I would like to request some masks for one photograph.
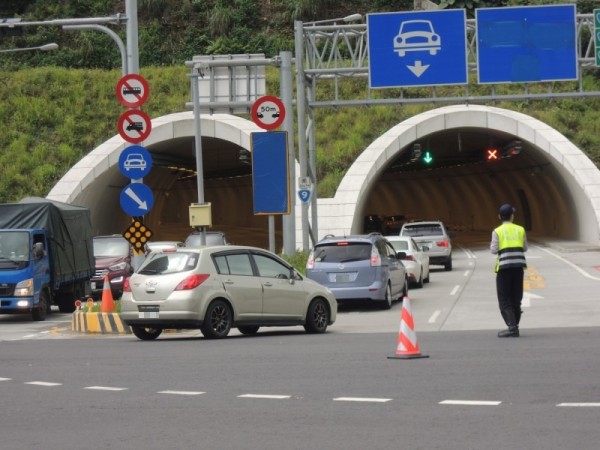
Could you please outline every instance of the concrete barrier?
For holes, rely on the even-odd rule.
[[[114,313],[90,312],[74,311],[72,318],[72,331],[85,333],[112,334],[131,334],[131,330],[129,326],[125,325],[121,319],[119,314]]]

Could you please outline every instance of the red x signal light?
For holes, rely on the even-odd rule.
[[[489,161],[495,161],[499,159],[499,156],[498,149],[492,148],[486,150],[486,160]]]

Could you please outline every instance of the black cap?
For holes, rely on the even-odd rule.
[[[516,211],[516,209],[509,204],[503,204],[499,209],[498,213],[501,219],[506,220],[510,219],[511,215],[513,215]]]

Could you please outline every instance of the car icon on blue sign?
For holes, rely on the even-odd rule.
[[[401,57],[405,56],[406,52],[413,51],[427,51],[431,55],[435,55],[441,48],[441,37],[436,33],[430,20],[409,20],[401,23],[398,35],[394,37],[394,50]]]

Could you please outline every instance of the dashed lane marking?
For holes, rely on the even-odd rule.
[[[439,403],[441,405],[452,405],[475,406],[497,406],[501,404],[501,401],[483,401],[461,400],[445,400]]]
[[[288,399],[292,397],[288,395],[273,395],[253,394],[242,394],[244,395],[239,395],[238,398],[245,398],[266,399]]]
[[[337,397],[339,398],[334,398],[333,401],[355,402],[368,402],[383,403],[388,402],[392,400],[391,398],[372,398],[350,397]]]
[[[451,292],[450,295],[455,295],[460,289],[460,285],[456,285]]]
[[[156,392],[159,394],[182,395],[183,396],[187,395],[191,396],[204,394],[207,392],[197,391],[182,391],[167,390],[163,391]]]
[[[86,387],[83,389],[92,390],[111,391],[123,391],[128,390],[128,388],[120,387],[97,386],[96,386],[88,386],[90,387]]]
[[[562,403],[555,405],[558,407],[600,407],[600,403]]]
[[[32,385],[42,386],[46,387],[59,386],[63,385],[63,383],[45,382],[41,381],[34,381],[32,382],[25,382],[25,384]]]
[[[431,316],[428,321],[428,323],[435,323],[437,319],[441,313],[441,310],[436,310]]]

